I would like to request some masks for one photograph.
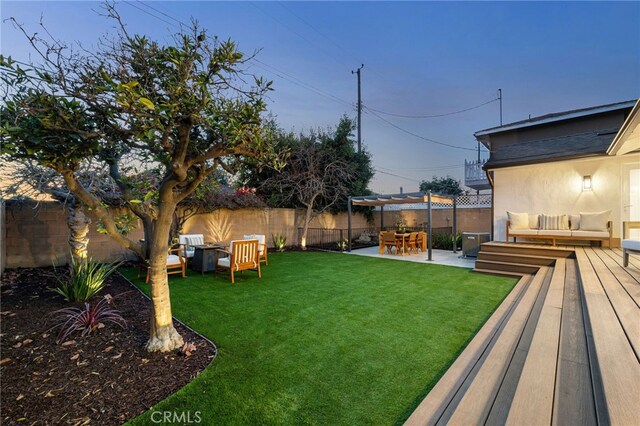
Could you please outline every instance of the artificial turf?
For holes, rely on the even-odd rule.
[[[213,363],[195,380],[131,423],[136,424],[153,424],[151,414],[155,411],[197,414],[204,424],[396,424],[405,420],[515,284],[516,280],[471,273],[469,269],[330,253],[308,252],[271,253],[260,280],[252,270],[238,274],[234,285],[225,277],[191,272],[187,278],[170,276],[172,308],[176,317],[216,343],[219,353]],[[147,293],[149,287],[131,270],[123,270],[124,274]]]

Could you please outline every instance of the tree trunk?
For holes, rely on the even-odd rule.
[[[150,256],[150,243],[154,240],[155,230],[155,223],[153,219],[148,217],[143,217],[145,218],[141,218],[143,225],[144,238],[144,242],[142,245],[142,249],[144,260],[148,260]]]
[[[76,262],[84,262],[87,258],[87,249],[89,240],[88,236],[89,230],[89,225],[92,221],[84,214],[84,206],[78,203],[78,204],[69,203],[67,207],[67,224],[70,232],[68,241],[70,248],[71,255]]]
[[[168,253],[168,241],[172,218],[172,213],[175,205],[169,205],[163,199],[155,226],[153,239],[148,242],[150,270],[150,289],[152,304],[150,323],[150,338],[146,345],[146,349],[151,352],[157,351],[165,352],[180,348],[184,343],[182,336],[176,331],[173,325],[168,280],[166,269],[166,261]]]
[[[309,224],[312,218],[313,210],[313,204],[308,204],[306,209],[305,218],[303,226],[303,231],[300,240],[300,245],[302,250],[306,250],[306,243]]]

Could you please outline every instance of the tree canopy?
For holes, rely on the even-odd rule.
[[[99,195],[88,190],[78,175],[82,164],[89,162],[104,164],[124,203],[143,223],[149,258],[151,296],[153,303],[150,339],[147,344],[148,350],[170,350],[182,345],[182,337],[173,329],[166,272],[167,251],[172,220],[178,204],[189,197],[206,178],[220,169],[234,171],[250,157],[255,165],[273,163],[273,151],[267,128],[262,126],[262,114],[265,109],[264,94],[271,89],[271,83],[260,78],[248,76],[244,69],[246,58],[233,41],[212,39],[197,25],[174,36],[170,42],[153,41],[142,35],[130,35],[112,3],[105,3],[105,11],[116,23],[117,32],[109,39],[102,39],[93,53],[82,49],[74,51],[60,41],[29,37],[35,52],[40,54],[41,63],[26,68],[8,58],[0,57],[5,97],[0,125],[1,153],[5,160],[30,159],[59,173],[67,187],[79,201],[94,211],[108,234],[123,246],[144,256],[143,245],[120,233],[115,218]],[[136,181],[135,176],[148,169],[158,170],[157,187],[142,188],[147,182]]]
[[[430,191],[437,194],[453,196],[462,195],[464,192],[460,186],[460,182],[449,176],[445,177],[436,177],[434,176],[432,180],[428,181],[424,180],[421,182],[419,187],[420,191],[426,192]]]

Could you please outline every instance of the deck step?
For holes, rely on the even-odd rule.
[[[520,344],[521,338],[549,273],[553,268],[541,267],[530,283],[491,345],[478,363],[473,373],[468,376],[466,385],[460,388],[463,394],[454,399],[439,420],[437,424],[485,424],[494,406],[495,401],[515,352]]]
[[[560,258],[565,258],[573,256],[574,250],[572,249],[559,248],[551,246],[524,244],[514,244],[495,242],[490,242],[481,244],[481,252],[492,252],[529,255],[538,256],[546,256]]]
[[[528,264],[511,262],[496,261],[477,259],[475,266],[476,269],[482,269],[495,270],[519,273],[524,274],[534,274],[539,270],[540,266]]]
[[[481,273],[489,275],[501,276],[510,277],[520,277],[526,274],[524,274],[516,272],[512,272],[500,270],[484,269],[474,268],[471,272]]]
[[[542,266],[552,266],[558,257],[552,256],[548,256],[532,255],[494,252],[480,251],[477,260],[501,261],[502,262],[513,263],[528,264]]]
[[[533,279],[533,275],[523,275],[500,306],[495,311],[452,365],[407,420],[404,426],[431,425],[436,424],[449,406],[450,402],[487,352],[522,297]]]
[[[557,361],[557,357],[549,354],[557,354],[559,348],[565,278],[565,259],[558,259],[554,268],[549,287],[540,312],[526,357],[508,413],[506,424],[511,425],[520,425],[528,423],[533,419],[540,424],[551,424],[552,420]]]

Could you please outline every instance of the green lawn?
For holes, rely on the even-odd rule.
[[[239,274],[233,287],[226,277],[191,273],[187,279],[170,276],[173,313],[178,318],[216,343],[219,353],[213,364],[191,383],[155,407],[161,411],[200,411],[203,424],[395,424],[405,420],[515,284],[516,280],[471,273],[468,269],[330,253],[306,252],[271,253],[261,281],[252,270]],[[135,271],[127,270],[124,274],[147,292],[148,287],[135,277]],[[134,420],[133,424],[153,424],[148,413]]]

